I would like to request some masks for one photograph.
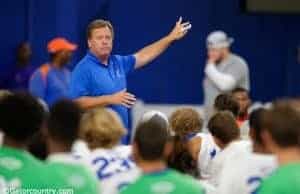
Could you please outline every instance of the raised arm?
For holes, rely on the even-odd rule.
[[[159,40],[147,46],[140,50],[136,53],[134,55],[136,59],[135,68],[139,68],[149,63],[156,58],[161,54],[175,41],[180,39],[184,37],[191,28],[191,24],[188,22],[182,23],[182,17],[180,17],[172,31],[166,36]]]

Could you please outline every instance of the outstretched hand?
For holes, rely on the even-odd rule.
[[[111,104],[115,104],[122,105],[128,108],[129,108],[135,104],[136,99],[134,95],[130,93],[127,92],[125,88],[124,90],[121,91],[113,94],[110,96]]]
[[[186,35],[191,28],[193,26],[188,22],[182,23],[182,17],[180,17],[172,31],[170,32],[169,36],[172,41],[181,39],[182,38]]]
[[[139,68],[147,64],[153,60],[166,50],[173,41],[178,40],[184,37],[191,28],[193,26],[188,22],[182,23],[182,17],[180,17],[172,31],[166,36],[159,40],[145,47],[134,54],[136,61],[135,68]]]

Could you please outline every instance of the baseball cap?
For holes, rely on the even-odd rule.
[[[150,110],[152,111],[149,111],[143,114],[140,120],[140,122],[148,122],[150,120],[155,116],[157,116],[161,118],[166,124],[167,125],[169,125],[168,119],[166,115],[163,113],[159,111],[154,110]]]
[[[233,38],[228,37],[226,33],[222,31],[214,31],[209,34],[207,38],[207,47],[210,48],[223,48],[230,47],[234,40]]]
[[[174,136],[174,132],[169,128],[169,121],[167,115],[159,111],[155,110],[151,110],[146,112],[142,115],[142,116],[139,122],[140,124],[143,123],[149,122],[154,118],[159,119],[163,122],[164,122],[167,127],[168,132],[170,136]]]
[[[66,39],[61,37],[56,37],[58,38],[55,38],[48,42],[47,48],[49,53],[53,53],[63,50],[73,51],[77,49],[77,45],[73,43],[72,43]]]

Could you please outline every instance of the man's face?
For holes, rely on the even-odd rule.
[[[91,51],[98,57],[107,57],[111,54],[113,43],[113,39],[111,31],[108,27],[104,27],[102,28],[98,28],[93,30],[91,34],[91,36],[88,40],[88,45]]]
[[[247,92],[237,92],[233,94],[233,96],[239,104],[240,110],[239,112],[242,114],[248,113],[247,112],[251,102],[249,96]]]
[[[208,58],[210,59],[214,59],[214,60],[217,64],[221,62],[223,57],[223,49],[221,48],[208,48]]]
[[[65,65],[69,63],[71,59],[72,55],[72,51],[67,50],[63,50],[58,52],[58,56],[57,57],[59,58],[60,64]]]
[[[26,43],[23,48],[23,53],[24,57],[29,59],[31,57],[32,53],[30,45],[27,43]]]
[[[18,51],[17,55],[18,55],[19,60],[21,60],[21,62],[28,63],[32,55],[32,53],[30,45],[28,43],[24,43]]]

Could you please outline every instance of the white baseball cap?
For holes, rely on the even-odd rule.
[[[228,37],[226,33],[222,31],[214,31],[209,34],[206,41],[207,41],[207,47],[210,48],[223,48],[230,47],[234,40],[233,38]]]
[[[166,125],[168,130],[168,133],[172,136],[176,135],[175,134],[169,127],[169,123],[167,115],[159,111],[154,110],[150,110],[152,111],[149,111],[145,113],[144,113],[139,122],[140,123],[144,123],[150,121],[154,116],[158,116]]]
[[[169,125],[168,118],[165,114],[159,111],[154,110],[150,110],[152,111],[149,111],[143,114],[140,120],[140,122],[146,122],[150,120],[155,116],[159,116],[167,125]]]

